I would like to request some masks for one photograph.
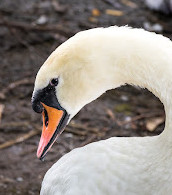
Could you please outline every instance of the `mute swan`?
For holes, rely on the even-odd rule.
[[[127,27],[119,27],[115,26],[107,28],[98,28],[84,31],[77,34],[57,48],[49,57],[40,69],[36,77],[34,90],[32,100],[32,106],[35,111],[39,113],[43,112],[43,129],[37,153],[38,158],[42,159],[54,142],[64,129],[65,126],[76,113],[85,105],[94,100],[107,90],[118,87],[127,83],[149,89],[152,92],[163,102],[166,113],[166,122],[165,129],[161,135],[150,137],[139,137],[125,138],[115,137],[105,140],[89,144],[81,148],[75,149],[64,156],[49,169],[44,178],[41,190],[41,195],[117,195],[172,195],[172,189],[172,104],[172,43],[168,38],[140,29],[134,29]]]

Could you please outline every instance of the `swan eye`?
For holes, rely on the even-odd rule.
[[[57,86],[58,84],[58,78],[54,78],[50,81],[50,85],[53,86]]]

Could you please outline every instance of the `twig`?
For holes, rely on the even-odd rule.
[[[100,132],[101,131],[97,128],[93,128],[87,127],[81,124],[75,123],[71,123],[67,126],[74,128],[82,129],[93,133],[97,133],[96,134]]]
[[[77,135],[85,136],[89,133],[87,132],[91,132],[95,134],[101,135],[102,133],[96,128],[92,128],[86,127],[80,124],[70,124],[65,128],[65,132],[71,133]],[[26,128],[30,127],[30,124],[26,121],[22,121],[24,122],[18,122],[2,123],[0,126],[0,130],[3,130],[8,129],[8,131],[16,130],[22,127],[22,128]],[[82,131],[76,130],[78,129],[82,129]],[[40,129],[42,127],[36,127]],[[71,128],[75,128],[76,129],[71,129]]]
[[[123,121],[119,122],[120,126],[122,126],[130,123],[144,118],[149,118],[157,116],[164,115],[161,113],[145,113],[141,114],[132,118],[131,119],[130,121],[126,121],[122,122]]]
[[[31,127],[30,123],[26,121],[19,122],[15,122],[15,121],[13,122],[9,122],[0,124],[0,130],[2,131],[6,131],[10,132],[8,131],[14,131],[15,129],[15,133],[17,129],[19,131],[22,130],[22,131],[26,129],[26,130],[31,129],[27,127]]]
[[[74,150],[74,145],[67,142],[61,142],[60,144],[65,148],[66,152],[68,152],[72,150],[73,148]]]
[[[20,152],[20,156],[24,156],[29,154],[30,153],[36,152],[34,151],[37,150],[37,146],[33,146],[35,147],[28,150],[21,153]]]
[[[0,93],[0,99],[4,100],[6,98],[6,94],[11,90],[21,85],[32,84],[33,84],[33,80],[35,79],[32,78],[26,78],[24,79],[10,83],[8,86],[3,89],[2,90]]]
[[[2,104],[0,104],[0,124],[1,122],[2,114],[5,106]]]
[[[105,13],[108,15],[117,16],[122,16],[124,13],[123,12],[119,10],[108,9],[106,11],[105,9]]]
[[[110,5],[116,8],[120,8],[122,6],[120,4],[113,0],[103,0],[105,3]]]
[[[86,132],[91,132],[97,134],[101,134],[99,130],[96,128],[92,128],[86,127],[80,124],[71,124],[71,123],[65,128],[65,132],[71,133],[77,135],[85,136],[89,133]],[[2,123],[0,126],[0,130],[5,130],[7,127],[8,131],[10,131],[25,127],[28,129],[28,127],[31,125],[26,121],[22,121],[24,122],[18,122]],[[84,130],[85,131],[80,131],[76,129],[80,129]],[[71,128],[75,128],[75,129],[71,129]],[[39,128],[41,128],[40,126]]]
[[[79,124],[70,124],[69,127],[76,128],[84,129],[86,131],[79,131],[75,129],[76,130],[69,129],[68,126],[65,130],[65,131],[76,135],[85,136],[90,132],[94,133],[94,135],[89,139],[85,142],[82,144],[86,144],[90,142],[98,136],[101,136],[105,134],[103,134],[96,128],[92,128],[84,127],[83,125]],[[25,140],[29,139],[29,138],[34,136],[40,133],[41,131],[41,127],[37,126],[38,127],[33,127],[35,130],[30,131],[27,133],[23,135],[16,138],[17,139],[10,140],[2,144],[0,144],[0,149],[3,149],[22,142]],[[13,126],[14,124],[15,128],[17,128],[23,126],[28,127],[28,123],[27,122],[23,122],[17,123],[18,122],[14,122],[6,124],[5,125],[4,123],[2,127],[0,127],[1,129],[6,127],[7,125],[9,126]]]
[[[96,135],[92,135],[92,136],[88,138],[85,142],[83,142],[78,146],[81,147],[82,147],[90,143],[96,139]]]
[[[0,144],[0,149],[3,149],[11,146],[22,142],[38,134],[39,132],[40,134],[40,129],[39,128],[35,128],[35,130],[30,131],[27,133],[23,135],[16,138],[17,139],[10,140],[2,144]]]
[[[134,2],[127,0],[121,0],[121,1],[123,4],[132,8],[137,8],[137,4],[134,3]]]
[[[64,36],[69,37],[73,36],[76,32],[71,32],[67,30],[64,30],[63,28],[56,25],[38,26],[40,25],[33,24],[29,24],[21,22],[17,22],[11,21],[4,20],[0,21],[0,26],[5,26],[9,28],[17,28],[25,31],[46,32],[54,32],[60,34]]]
[[[79,131],[75,129],[76,130],[70,129],[68,127],[66,128],[65,128],[64,132],[72,133],[73,134],[81,136],[86,136],[87,132],[85,131]]]
[[[67,6],[61,5],[58,1],[54,0],[52,0],[52,6],[55,8],[53,9],[59,13],[65,13],[63,12],[67,11]]]

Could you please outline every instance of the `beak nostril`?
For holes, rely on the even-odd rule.
[[[48,115],[48,114],[45,108],[44,109],[45,122],[45,125],[47,128],[48,124],[48,120],[49,122]]]

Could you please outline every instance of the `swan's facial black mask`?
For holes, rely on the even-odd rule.
[[[56,96],[56,91],[55,87],[56,87],[55,81],[53,84],[52,80],[48,86],[42,89],[37,91],[33,94],[32,101],[32,107],[34,111],[38,113],[42,113],[43,123],[42,133],[37,152],[37,157],[42,160],[57,138],[62,132],[67,124],[69,119],[69,115],[64,108],[60,105]]]

